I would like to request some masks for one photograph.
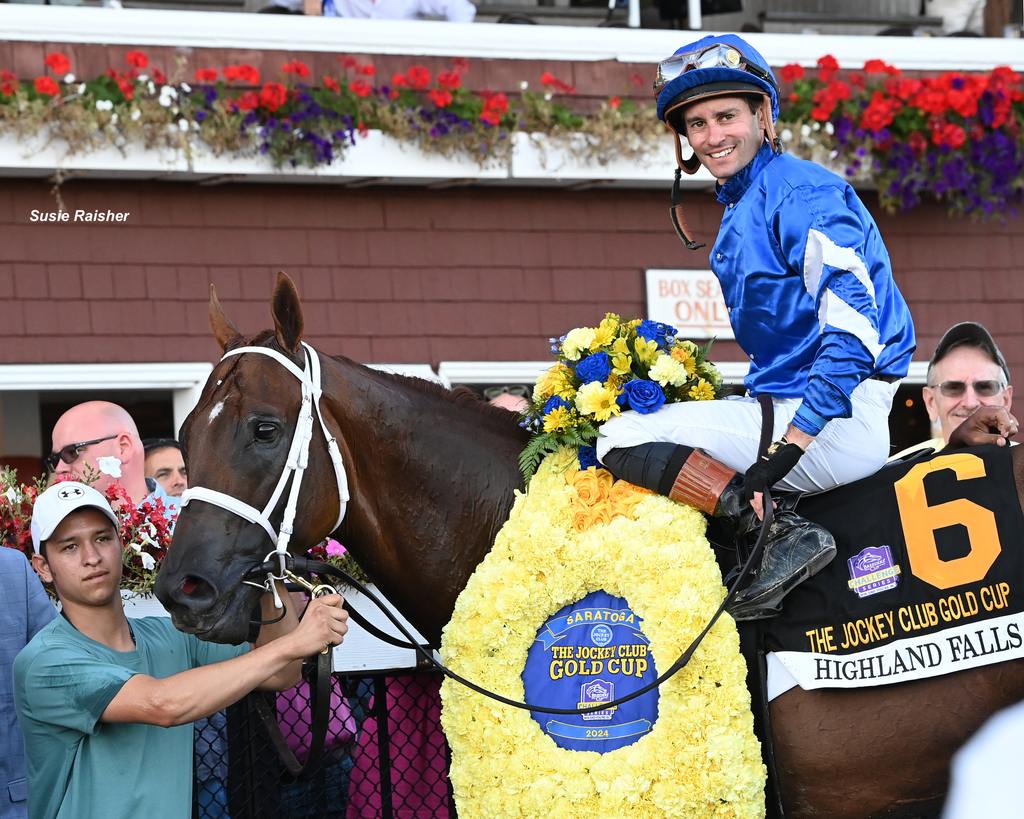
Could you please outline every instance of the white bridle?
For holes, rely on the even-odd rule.
[[[305,355],[305,368],[301,370],[288,358],[274,350],[262,347],[247,346],[227,351],[220,361],[236,355],[255,353],[273,358],[300,381],[302,396],[295,429],[283,471],[271,496],[262,511],[230,495],[204,487],[190,486],[181,496],[181,507],[187,506],[190,501],[199,500],[224,509],[251,523],[259,524],[275,544],[275,549],[267,555],[266,560],[276,555],[279,561],[278,575],[268,571],[266,583],[262,584],[244,580],[247,584],[272,591],[276,607],[280,609],[282,605],[274,580],[283,579],[301,483],[307,465],[310,445],[312,439],[314,410],[326,440],[328,450],[334,469],[339,499],[339,514],[333,532],[344,519],[349,495],[346,471],[337,442],[328,429],[320,407],[322,393],[319,355],[309,344],[301,342]],[[290,480],[291,484],[279,534],[274,528],[269,519]]]

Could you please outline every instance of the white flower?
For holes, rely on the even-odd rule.
[[[813,130],[818,132],[821,128],[821,123],[816,121],[813,125]]]
[[[172,100],[168,97],[164,96],[160,96],[158,101],[161,106],[166,107],[170,107]]]
[[[793,138],[793,134],[791,130],[787,128],[782,131],[780,135],[781,139],[785,142],[790,142]]]
[[[810,136],[811,132],[811,128],[808,124],[804,124],[801,128],[801,134],[804,138]]]
[[[544,95],[544,100],[546,101],[550,101],[553,97],[553,96],[552,92],[546,92]]]
[[[826,133],[830,135],[834,134],[835,129],[833,123],[830,121],[825,123],[824,129]]]
[[[109,100],[97,100],[95,105],[97,110],[104,111],[109,111],[113,109],[113,102]]]
[[[119,118],[117,113],[113,113],[111,116],[111,124],[115,124],[118,122]]]
[[[189,129],[189,124],[188,120],[184,119],[179,119],[178,124],[179,130],[186,133]]]
[[[72,73],[67,73],[62,81],[66,84],[71,84],[75,82],[77,77]]]
[[[521,81],[519,85],[521,91],[525,91],[529,88],[529,83],[526,81]]]
[[[181,88],[182,92],[187,93],[185,94],[191,93],[191,88],[189,84],[185,82],[181,82]]]
[[[156,562],[153,556],[143,551],[140,555],[144,570],[150,571],[155,568]]]
[[[178,95],[176,90],[173,86],[167,85],[161,86],[160,96],[168,96],[172,98],[177,98]]]
[[[151,81],[149,81],[146,86],[149,94],[156,94],[155,84]]]
[[[835,159],[839,156],[839,151],[837,150],[832,150],[830,153],[830,159]]]
[[[144,82],[148,81],[149,80],[149,76],[148,75],[143,73],[138,76],[139,81]]]
[[[86,84],[81,82],[78,86],[77,91],[78,94],[84,94],[86,90]]]
[[[120,478],[122,475],[122,463],[116,456],[102,456],[97,459],[97,465],[101,473],[107,474],[114,478]]]
[[[13,504],[17,502],[19,498],[18,493],[14,487],[10,487],[5,494],[5,496],[9,502],[9,503]]]
[[[131,111],[130,117],[132,121],[138,121],[141,117],[141,111],[136,108]]]

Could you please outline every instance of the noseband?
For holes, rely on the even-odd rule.
[[[191,486],[182,494],[181,507],[187,506],[191,500],[203,501],[237,515],[250,523],[259,524],[276,546],[267,558],[277,557],[278,573],[268,571],[265,583],[257,583],[247,580],[242,582],[273,592],[276,608],[281,609],[282,605],[274,580],[283,580],[302,478],[308,465],[309,450],[314,428],[314,411],[327,442],[327,447],[334,469],[339,501],[339,513],[332,532],[338,527],[344,518],[349,495],[347,476],[337,441],[328,430],[320,405],[322,395],[320,362],[317,352],[308,344],[301,342],[306,366],[301,370],[288,358],[277,351],[263,347],[247,346],[227,351],[220,361],[246,353],[265,355],[276,361],[299,380],[301,387],[301,403],[288,455],[277,485],[262,511],[231,495],[200,486]],[[290,480],[291,484],[279,532],[275,529],[269,518],[277,506]]]

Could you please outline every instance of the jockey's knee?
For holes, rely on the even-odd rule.
[[[651,442],[632,446],[615,448],[608,451],[601,459],[603,465],[618,478],[667,496],[671,490],[675,479],[687,458],[694,451],[689,447],[669,442]]]

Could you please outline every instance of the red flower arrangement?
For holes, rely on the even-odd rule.
[[[849,176],[874,179],[882,204],[889,209],[910,209],[927,196],[944,202],[951,212],[981,217],[998,216],[1020,199],[1024,188],[1024,146],[1020,132],[1024,117],[1024,95],[1019,74],[1003,66],[983,75],[951,71],[935,76],[906,77],[901,70],[875,58],[864,63],[862,72],[851,72],[840,79],[837,60],[827,55],[818,61],[816,74],[810,75],[799,65],[782,66],[778,74],[790,87],[780,119],[792,126],[811,127]]]
[[[161,500],[147,501],[136,507],[120,482],[113,482],[104,493],[119,520],[119,533],[123,550],[122,588],[143,593],[151,593],[157,570],[170,545],[174,515],[168,512]],[[30,485],[18,483],[16,470],[6,468],[0,471],[0,545],[21,550],[30,560],[34,552],[31,537],[31,522],[33,505],[46,483],[38,481]]]

